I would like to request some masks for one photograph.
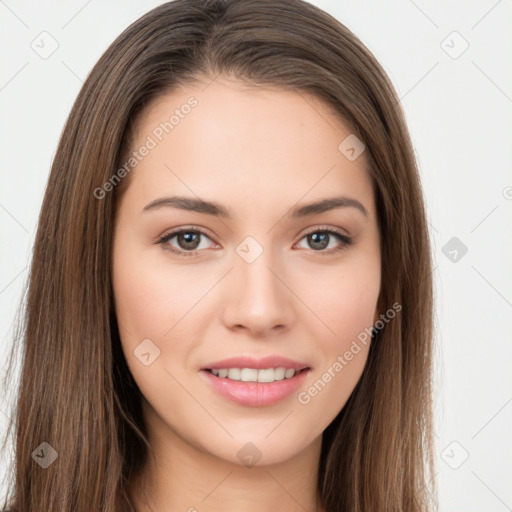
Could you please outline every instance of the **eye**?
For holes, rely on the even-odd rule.
[[[212,241],[207,234],[200,229],[189,227],[185,227],[170,232],[163,235],[156,243],[162,245],[163,249],[179,256],[196,256],[203,250],[208,248],[208,243],[204,244],[202,238]],[[335,230],[321,227],[317,227],[305,235],[301,240],[306,240],[306,242],[313,251],[325,254],[330,254],[339,252],[344,250],[353,243],[351,238]]]
[[[192,256],[197,255],[198,251],[206,248],[202,242],[201,238],[211,239],[202,230],[189,228],[180,228],[164,235],[156,242],[162,245],[163,249],[181,256]],[[175,239],[175,244],[171,243]]]
[[[306,240],[306,242],[314,251],[329,254],[336,253],[346,249],[352,242],[351,238],[333,229],[321,228],[316,227],[315,230],[311,231],[304,236],[301,240]],[[329,249],[327,251],[323,249]]]

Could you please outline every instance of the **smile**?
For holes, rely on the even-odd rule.
[[[225,378],[236,381],[251,382],[269,383],[291,378],[296,374],[296,370],[292,368],[279,367],[275,368],[260,369],[250,368],[232,368],[214,369],[210,370],[214,375],[221,378]]]
[[[278,367],[265,369],[243,368],[231,368],[203,370],[200,373],[210,386],[222,397],[239,405],[254,407],[261,407],[273,405],[284,400],[298,390],[303,383],[306,375],[311,371],[310,367],[299,370]]]

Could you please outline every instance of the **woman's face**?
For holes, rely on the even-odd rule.
[[[113,253],[113,285],[122,346],[131,372],[145,398],[143,405],[149,432],[161,442],[177,438],[189,447],[237,464],[269,464],[289,459],[311,445],[341,410],[362,374],[369,348],[369,332],[378,316],[377,303],[380,287],[380,244],[373,192],[363,149],[320,100],[305,94],[253,88],[219,77],[207,87],[205,82],[168,95],[149,105],[136,126],[136,134],[127,189],[121,194],[117,209]]]

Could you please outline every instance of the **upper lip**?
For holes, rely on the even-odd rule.
[[[298,371],[311,367],[308,364],[290,359],[288,358],[275,355],[270,355],[262,358],[258,358],[250,356],[236,356],[209,364],[200,369],[204,370],[234,368],[246,368],[263,369],[283,367],[287,369],[294,369]]]

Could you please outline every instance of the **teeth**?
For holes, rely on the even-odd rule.
[[[269,383],[293,377],[296,373],[296,369],[287,369],[283,367],[276,368],[261,369],[245,368],[238,368],[212,369],[211,372],[216,376],[222,378],[228,378],[232,380],[247,382],[254,382]]]
[[[295,370],[293,369],[286,369],[285,372],[284,377],[286,378],[290,378],[294,376],[295,372]]]
[[[286,370],[286,369],[282,367],[279,367],[274,370],[274,379],[277,380],[282,380],[285,378]]]
[[[236,380],[239,381],[241,376],[241,370],[238,368],[230,368],[228,371],[228,378],[232,380]]]

